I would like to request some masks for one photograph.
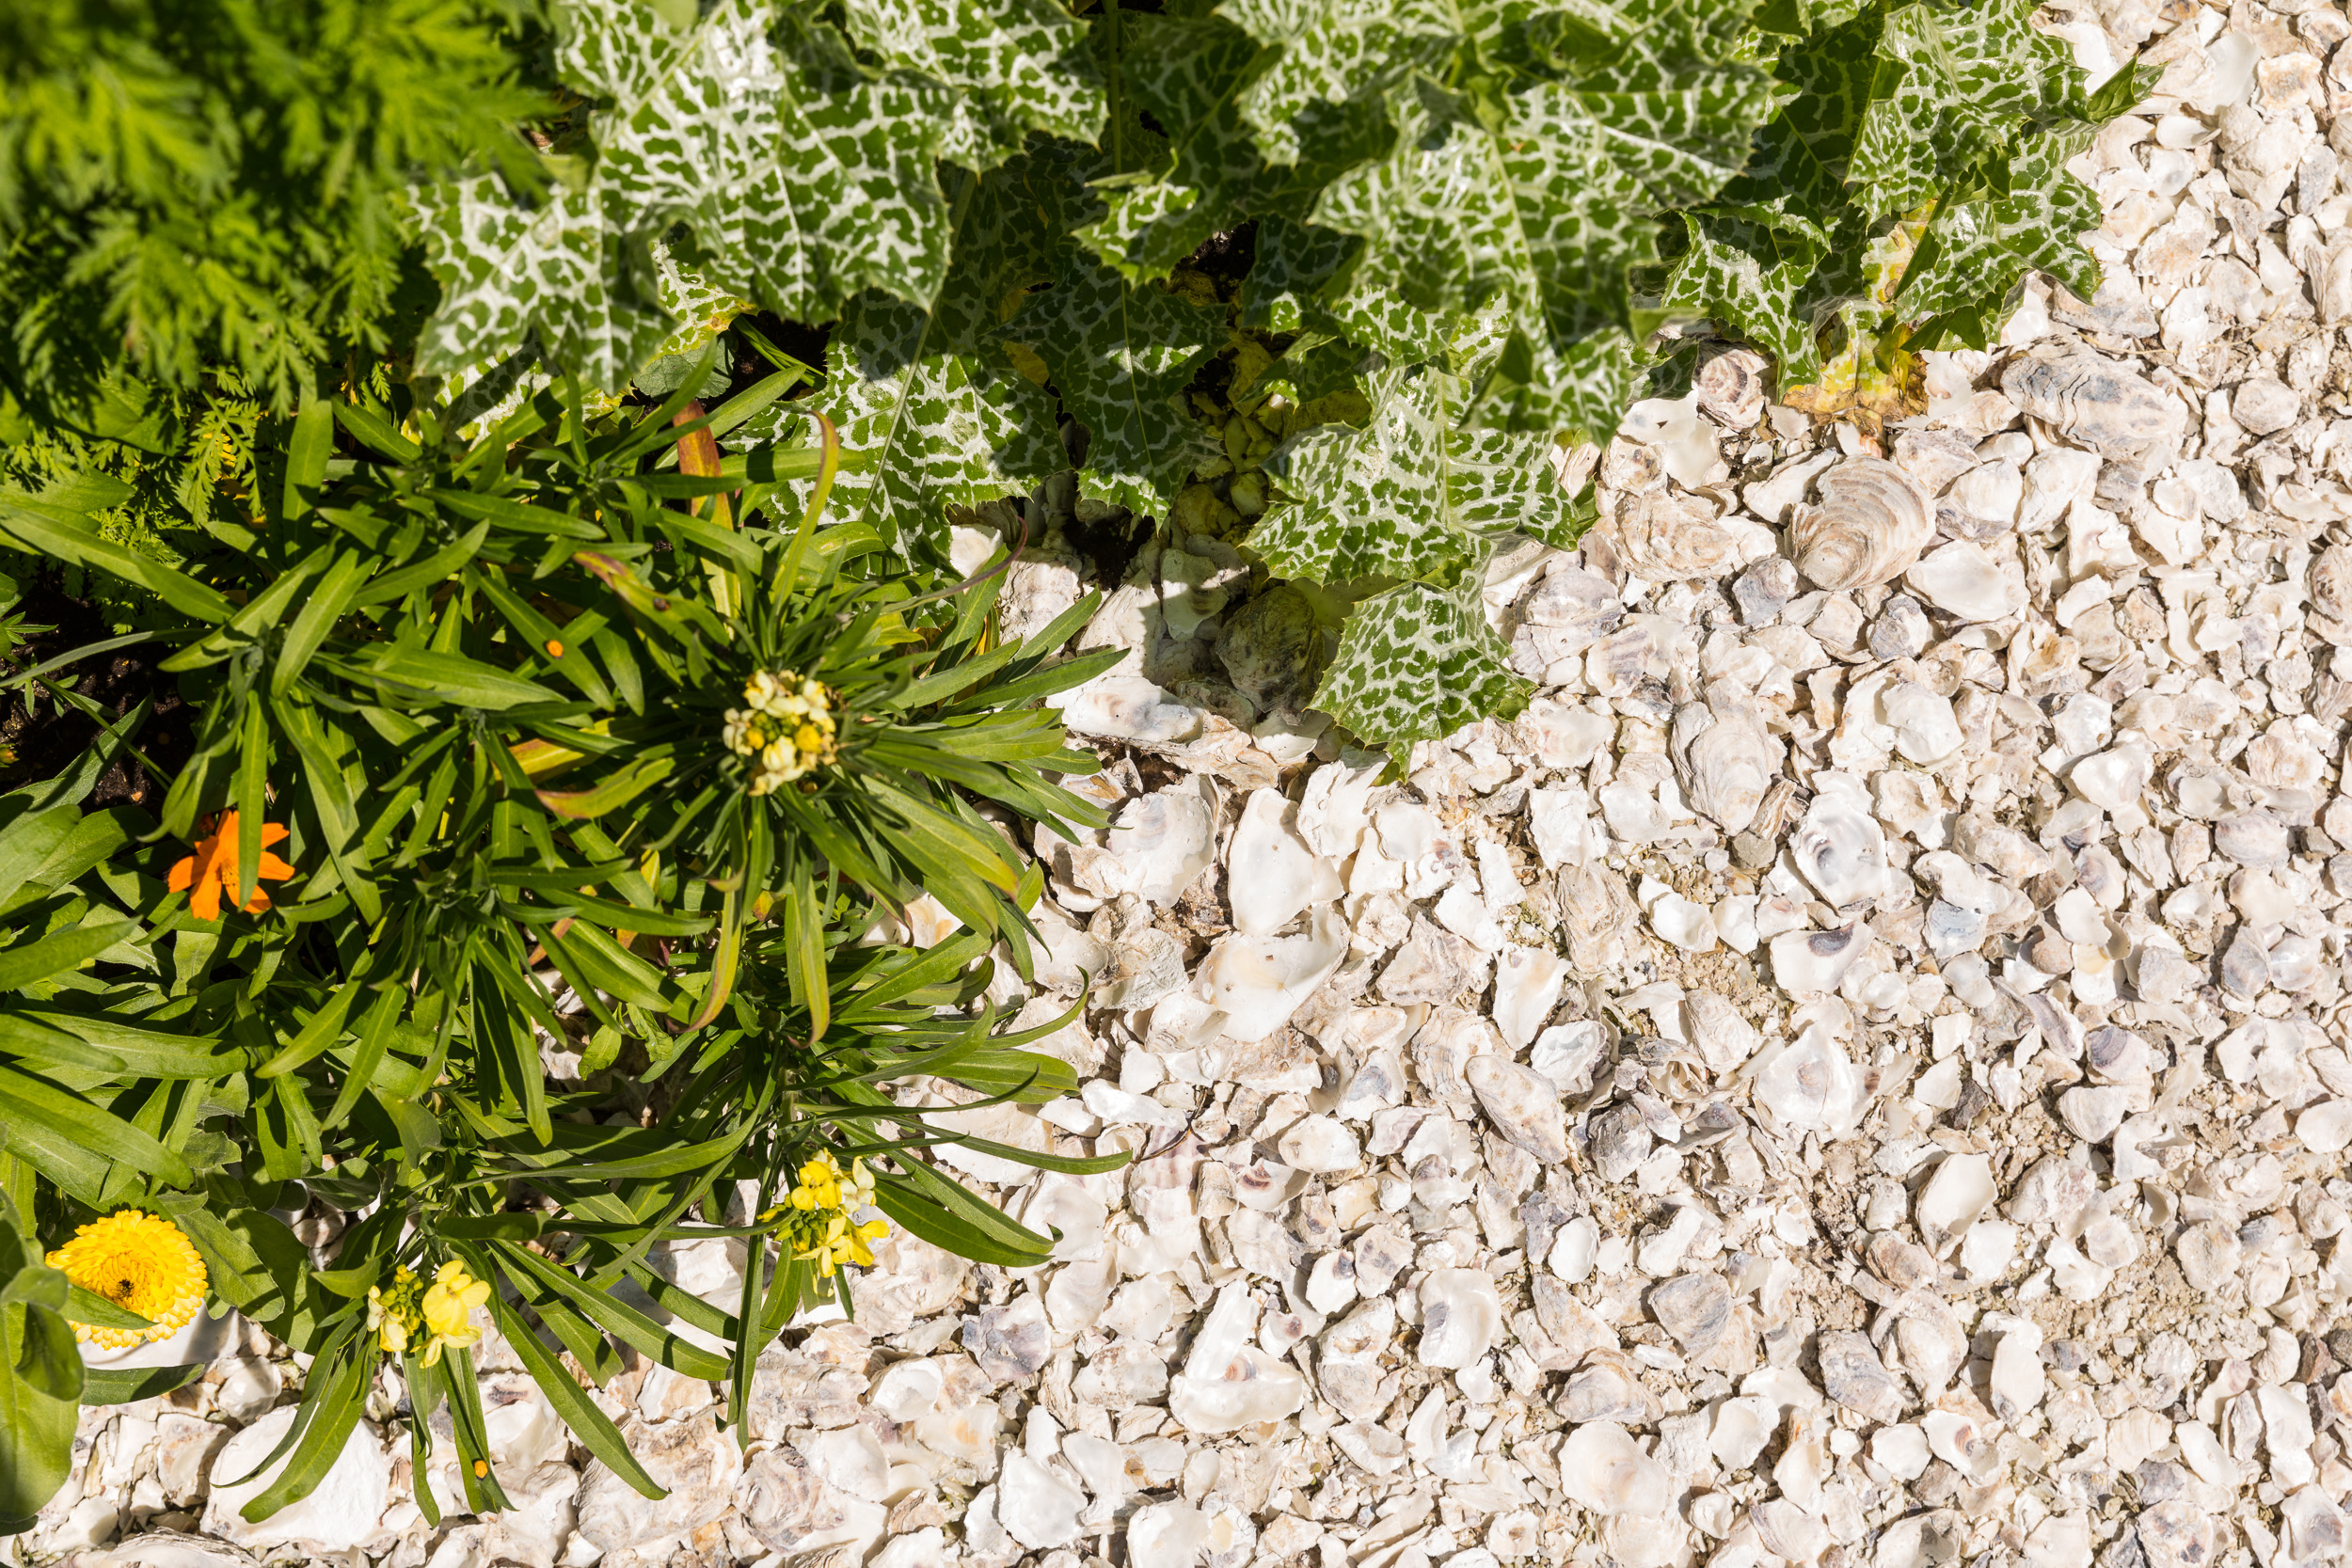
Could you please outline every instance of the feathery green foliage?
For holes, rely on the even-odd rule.
[[[481,162],[529,186],[539,166],[516,128],[544,104],[519,87],[516,41],[497,15],[468,0],[24,0],[0,8],[0,293],[12,307],[0,337],[0,389],[46,417],[76,421],[114,370],[176,388],[195,388],[208,370],[234,372],[268,404],[281,408],[347,345],[384,346],[404,295],[422,282],[414,249],[410,184]]]

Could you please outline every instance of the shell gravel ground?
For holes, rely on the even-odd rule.
[[[1241,558],[1207,536],[1145,550],[1085,638],[1134,656],[1070,705],[1112,761],[1095,789],[1119,824],[1094,843],[1042,839],[1049,954],[1028,1016],[1051,1017],[1091,977],[1091,1010],[1046,1045],[1079,1067],[1084,1093],[1043,1109],[947,1113],[998,1141],[1057,1150],[1136,1149],[1128,1173],[1077,1180],[948,1151],[1009,1211],[1062,1233],[1054,1264],[1018,1276],[895,1236],[856,1286],[856,1321],[815,1324],[764,1356],[744,1431],[719,1429],[712,1387],[637,1364],[602,1395],[671,1496],[647,1504],[572,1445],[503,1344],[479,1347],[508,1514],[457,1517],[454,1478],[412,1476],[389,1385],[319,1493],[259,1526],[224,1484],[275,1444],[298,1376],[272,1343],[232,1322],[153,1354],[220,1354],[205,1381],[166,1400],[87,1413],[73,1479],[16,1554],[175,1568],[303,1558],[402,1568],[783,1564],[1480,1568],[1515,1561],[1820,1568],[2300,1568],[2344,1557],[2352,1467],[2352,1007],[2342,980],[2352,879],[2352,793],[2339,793],[2352,663],[2352,22],[2307,0],[2221,8],[2118,1],[2042,17],[2095,70],[2135,54],[2163,68],[2155,96],[2076,164],[2104,197],[2106,288],[2089,304],[2035,283],[1995,352],[1935,356],[1929,411],[1869,440],[1767,406],[1753,356],[1719,354],[1687,403],[1645,406],[1597,462],[1604,523],[1574,555],[1526,546],[1494,563],[1487,602],[1537,696],[1523,715],[1417,749],[1407,782],[1384,788],[1303,714],[1312,619],[1278,595],[1245,602]],[[1081,585],[1052,536],[1014,569],[1010,612],[1042,625]],[[668,1256],[682,1284],[730,1302],[739,1261],[713,1241]],[[1072,519],[1069,492],[1048,485],[1031,518]],[[453,1516],[428,1528],[412,1498],[425,1483]]]

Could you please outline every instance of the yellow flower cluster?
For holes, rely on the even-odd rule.
[[[151,1321],[147,1330],[72,1324],[80,1340],[113,1350],[167,1338],[190,1322],[204,1300],[208,1280],[205,1265],[190,1240],[170,1221],[135,1210],[119,1212],[80,1227],[72,1239],[46,1256],[48,1265],[64,1273],[73,1283]]]
[[[436,1365],[445,1348],[468,1348],[479,1340],[482,1330],[471,1322],[471,1313],[487,1302],[491,1288],[487,1282],[472,1278],[460,1261],[443,1262],[429,1287],[411,1269],[396,1267],[391,1287],[370,1287],[368,1330],[377,1333],[382,1349],[393,1354],[404,1354],[421,1338],[424,1340],[423,1366]]]
[[[756,671],[743,688],[747,707],[727,709],[723,739],[731,752],[755,760],[755,768],[748,793],[758,797],[801,778],[816,767],[837,761],[834,697],[818,680],[802,678],[790,670],[775,673]]]
[[[830,1151],[821,1151],[801,1166],[799,1181],[787,1196],[788,1209],[794,1212],[795,1258],[817,1262],[820,1276],[827,1277],[845,1265],[871,1266],[875,1261],[869,1244],[889,1234],[887,1223],[878,1217],[859,1224],[853,1215],[874,1205],[874,1180],[862,1160],[853,1160],[850,1172],[844,1173]]]

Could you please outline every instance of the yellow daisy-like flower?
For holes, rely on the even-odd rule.
[[[81,1340],[114,1350],[168,1337],[190,1322],[204,1301],[209,1278],[202,1259],[187,1237],[169,1220],[129,1209],[80,1227],[72,1240],[47,1255],[47,1264],[65,1273],[72,1282],[151,1321],[145,1331],[73,1323]]]
[[[471,1322],[470,1313],[487,1302],[491,1288],[487,1282],[471,1278],[462,1263],[453,1260],[441,1264],[433,1286],[425,1291],[421,1307],[425,1324],[434,1337],[423,1361],[427,1366],[437,1363],[444,1347],[469,1348],[480,1338],[482,1330]]]

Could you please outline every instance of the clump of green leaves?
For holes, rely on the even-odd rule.
[[[834,321],[822,407],[873,465],[845,494],[846,510],[904,550],[937,546],[947,508],[994,499],[1064,467],[1061,422],[1083,427],[1082,493],[1168,520],[1190,485],[1232,486],[1202,382],[1238,332],[1263,348],[1258,384],[1210,388],[1216,421],[1286,387],[1285,436],[1250,547],[1273,573],[1319,581],[1358,603],[1319,702],[1369,741],[1405,742],[1513,705],[1519,691],[1475,600],[1492,537],[1516,529],[1559,541],[1581,525],[1537,480],[1549,441],[1604,438],[1645,383],[1657,327],[1701,316],[1772,353],[1808,406],[1846,409],[1903,380],[1897,351],[1985,337],[2027,269],[2095,287],[2077,232],[2096,224],[2096,199],[2061,165],[2135,90],[2128,76],[2089,96],[2061,42],[2033,31],[2026,1],[1616,0],[1597,7],[1365,0],[1111,8],[1075,17],[1042,0],[850,0],[818,14],[731,0],[665,22],[628,0],[573,0],[554,10],[555,69],[591,105],[565,146],[589,172],[550,201],[521,201],[488,176],[434,191],[430,245],[444,293],[418,362],[445,373],[520,352],[614,388],[667,326],[651,261],[660,240],[721,288],[801,321]],[[1242,233],[1248,273],[1214,297],[1185,282],[1194,258]],[[1343,388],[1356,393],[1351,429],[1313,429],[1295,407]]]
[[[43,418],[79,417],[115,370],[181,389],[197,387],[208,370],[237,372],[269,406],[281,407],[348,345],[382,346],[404,293],[423,281],[414,252],[410,182],[487,164],[528,191],[540,165],[515,129],[544,103],[513,86],[522,61],[498,16],[469,0],[26,0],[0,9],[0,295],[12,303],[0,341],[0,390]]]
[[[134,583],[162,606],[164,624],[98,647],[152,643],[199,705],[191,756],[175,768],[137,752],[146,706],[112,718],[79,767],[0,800],[0,1196],[53,1246],[91,1217],[132,1205],[169,1217],[198,1246],[218,1296],[311,1358],[283,1471],[246,1511],[258,1518],[308,1493],[336,1457],[387,1354],[402,1360],[421,1470],[436,1409],[450,1410],[469,1508],[501,1508],[464,1333],[426,1336],[442,1271],[495,1288],[481,1304],[584,1444],[635,1486],[660,1493],[541,1331],[598,1384],[619,1370],[619,1345],[728,1388],[739,1419],[756,1355],[803,1307],[847,1294],[877,1223],[1007,1267],[1042,1262],[1052,1245],[969,1194],[925,1154],[947,1136],[884,1086],[921,1078],[981,1106],[1073,1093],[1074,1076],[986,1001],[996,958],[1027,969],[1026,910],[1041,891],[989,816],[1099,827],[1100,813],[1057,782],[1093,768],[1040,702],[1116,655],[1055,661],[1094,600],[1024,641],[998,636],[996,577],[908,576],[864,524],[820,527],[839,444],[720,450],[797,379],[783,371],[706,413],[707,354],[660,404],[599,411],[579,391],[542,390],[476,435],[405,388],[260,420],[270,485],[198,576],[126,547],[48,492],[0,494],[0,532],[13,547]],[[0,1311],[29,1371],[0,1386],[4,1442],[47,1456],[72,1400],[153,1394],[154,1381],[72,1388],[41,1309],[101,1321],[12,1253],[0,1203],[0,1288],[20,1275],[32,1308]],[[655,1246],[715,1235],[747,1242],[744,1291],[730,1311],[679,1292],[648,1261]],[[744,716],[783,687],[819,693],[828,731],[788,779],[743,733]],[[127,749],[167,784],[159,810],[84,807],[100,772]],[[270,1212],[316,1200],[357,1216],[325,1267]],[[905,943],[901,913],[927,891],[965,927],[925,950]],[[1009,1159],[1082,1172],[1124,1160],[987,1147]],[[636,1292],[721,1342],[712,1352],[631,1304]],[[59,668],[17,676],[80,706]]]

